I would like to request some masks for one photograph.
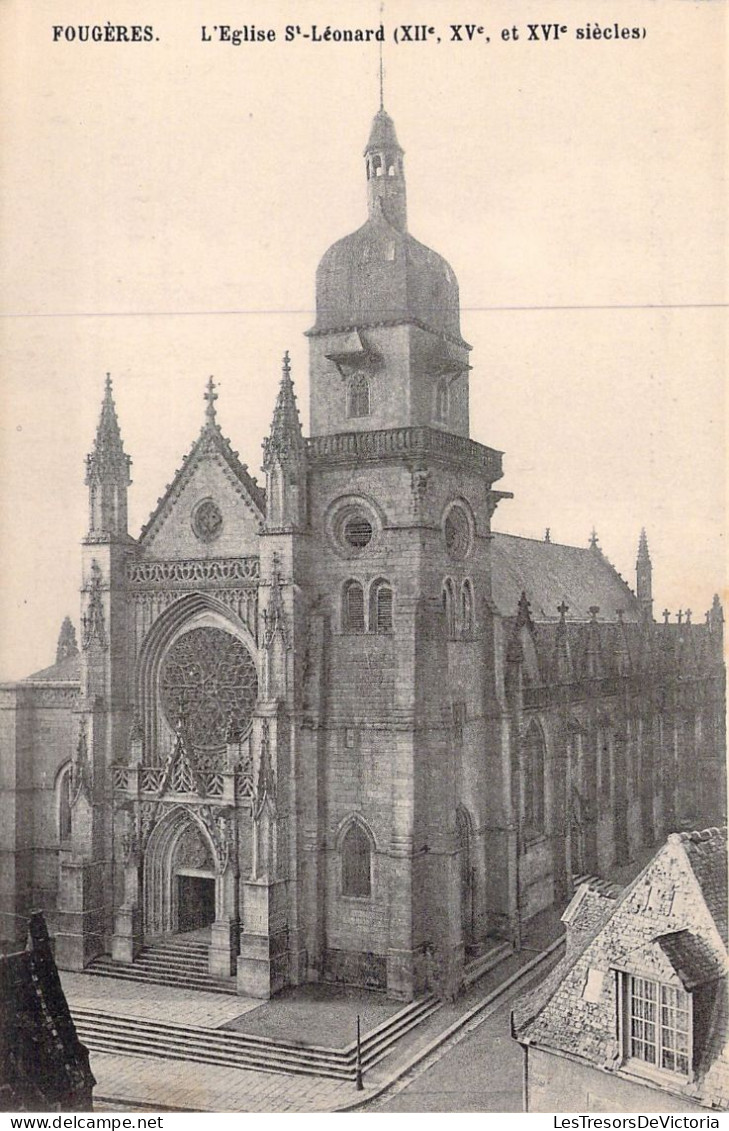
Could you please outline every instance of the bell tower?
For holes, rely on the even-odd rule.
[[[368,217],[358,230],[335,243],[321,259],[316,278],[316,321],[310,332],[311,432],[314,436],[418,426],[469,436],[468,381],[470,348],[460,332],[459,295],[456,275],[444,258],[415,239],[407,230],[406,189],[402,150],[390,115],[381,107],[374,118],[364,153]]]
[[[504,814],[469,813],[464,781],[484,773],[487,718],[475,687],[484,670],[490,597],[490,520],[500,494],[491,487],[501,476],[501,454],[469,439],[469,349],[461,334],[458,283],[447,260],[408,233],[403,155],[391,116],[380,106],[364,150],[368,214],[361,228],[333,244],[319,263],[316,284],[316,321],[310,332],[311,435],[306,445],[309,539],[298,555],[301,591],[315,596],[309,608],[299,760],[308,769],[301,790],[301,924],[309,978],[379,985],[391,996],[408,999],[436,981],[457,984],[467,942],[487,934],[485,824],[503,828]],[[468,692],[458,692],[464,670],[474,674]],[[476,833],[463,848],[466,827]],[[494,788],[495,807],[504,791]]]

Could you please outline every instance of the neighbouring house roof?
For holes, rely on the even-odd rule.
[[[559,621],[558,607],[563,601],[569,608],[567,620],[589,621],[591,606],[599,606],[601,620],[616,620],[617,610],[622,610],[626,621],[637,621],[640,617],[640,605],[635,594],[597,547],[582,548],[535,540],[497,532],[493,535],[492,582],[494,603],[502,616],[512,616],[516,612],[522,592],[526,593],[533,621]]]
[[[729,1102],[729,1053],[726,1028],[728,955],[726,943],[727,829],[711,829],[696,833],[672,834],[649,864],[615,901],[578,892],[566,913],[568,928],[579,927],[566,956],[540,985],[517,1001],[512,1016],[514,1034],[520,1042],[584,1060],[604,1071],[620,1071],[624,1066],[623,1048],[616,1020],[616,970],[684,985],[688,990],[709,985],[709,996],[702,1003],[703,1015],[691,1080],[667,1077],[664,1089],[711,1107],[725,1108]]]
[[[34,914],[29,923],[29,944],[26,950],[0,958],[0,1111],[91,1111],[94,1079],[89,1066],[88,1051],[78,1038],[56,967],[42,914]]]

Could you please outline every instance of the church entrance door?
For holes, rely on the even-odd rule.
[[[209,926],[215,921],[215,877],[206,877],[178,872],[177,878],[178,890],[178,928],[180,932],[190,931]]]
[[[206,829],[184,806],[179,806],[162,818],[150,835],[144,859],[144,932],[147,939],[208,926],[215,920],[219,881],[215,864],[215,850]]]

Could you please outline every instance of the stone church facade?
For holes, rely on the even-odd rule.
[[[83,541],[80,652],[66,629],[55,666],[1,689],[0,935],[19,938],[30,910],[42,905],[54,933],[58,965],[81,970],[102,953],[131,965],[145,944],[169,934],[208,926],[210,974],[236,978],[240,993],[264,997],[302,981],[329,980],[380,988],[408,1000],[434,978],[457,986],[464,964],[496,936],[518,946],[524,922],[553,903],[568,903],[576,874],[607,873],[679,828],[720,822],[724,805],[724,682],[721,609],[717,599],[702,624],[685,614],[653,620],[649,544],[641,534],[635,593],[613,568],[594,539],[583,549],[491,532],[502,476],[502,454],[469,438],[469,347],[461,335],[457,280],[447,262],[408,234],[403,156],[390,116],[379,110],[364,154],[369,217],[358,231],[333,245],[317,268],[316,321],[310,332],[311,435],[303,436],[287,355],[264,456],[265,491],[255,482],[220,429],[211,379],[201,432],[138,538],[127,530],[129,467],[108,379],[97,434],[87,462],[88,532]]]

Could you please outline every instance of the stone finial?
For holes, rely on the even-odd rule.
[[[560,623],[563,624],[566,622],[566,615],[569,610],[569,607],[564,600],[556,607],[560,615]]]
[[[547,527],[545,531],[544,540],[545,543],[549,543],[551,542],[551,538],[550,533],[551,535],[550,527]]]
[[[206,408],[205,412],[207,424],[216,425],[216,416],[215,401],[219,398],[215,390],[216,388],[214,380],[210,375],[203,398],[206,402]]]
[[[662,614],[664,621],[664,625],[668,626],[670,617],[670,611],[667,607],[666,609],[664,609]]]
[[[590,535],[589,544],[590,548],[594,550],[600,550],[598,535],[594,526]]]
[[[596,605],[591,605],[588,610],[590,614],[592,622],[596,622],[598,613],[600,612],[600,607]]]

